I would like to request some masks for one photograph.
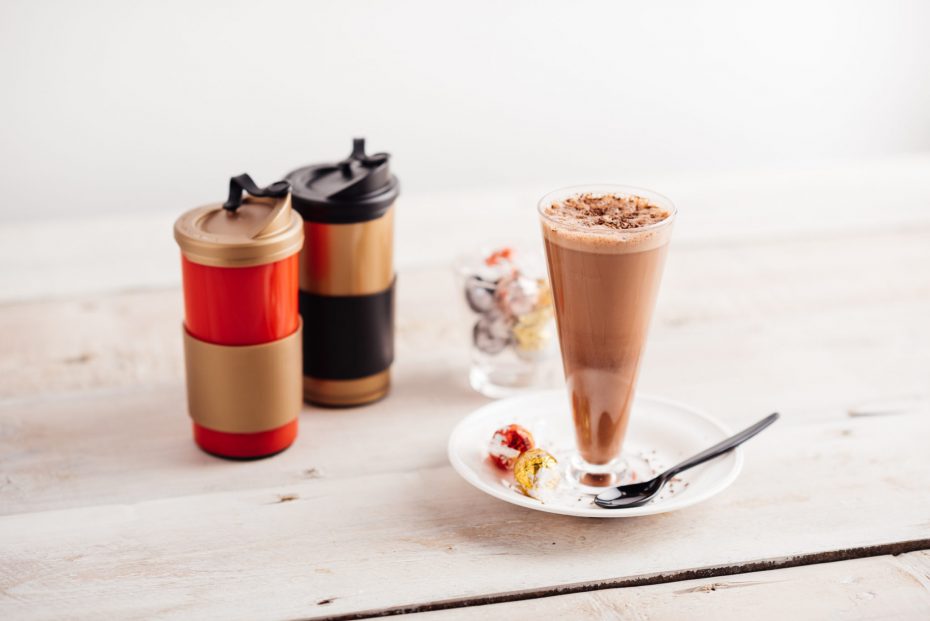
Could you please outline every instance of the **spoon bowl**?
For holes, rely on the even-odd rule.
[[[648,502],[661,491],[667,481],[661,477],[657,477],[647,481],[612,488],[596,496],[594,502],[599,506],[606,508],[619,508],[639,506]]]

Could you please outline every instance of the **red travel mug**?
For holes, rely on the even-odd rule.
[[[247,174],[231,178],[229,200],[223,204],[212,204],[186,212],[175,222],[174,235],[181,249],[185,314],[184,337],[188,400],[196,443],[206,452],[228,458],[248,459],[269,456],[286,449],[295,440],[302,400],[301,365],[301,322],[298,310],[299,252],[303,244],[303,222],[291,207],[287,182],[280,182],[259,189]]]

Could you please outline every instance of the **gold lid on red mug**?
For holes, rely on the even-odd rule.
[[[299,252],[303,244],[303,220],[291,206],[291,199],[287,182],[277,182],[265,188],[258,188],[246,174],[230,179],[230,197],[226,203],[215,203],[190,210],[179,217],[174,226],[174,236],[186,258],[195,263],[218,267],[247,267],[275,262]],[[250,195],[241,197],[243,189]]]

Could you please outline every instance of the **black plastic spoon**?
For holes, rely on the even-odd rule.
[[[653,499],[670,479],[682,472],[728,452],[759,433],[778,419],[780,415],[776,412],[768,416],[751,426],[669,469],[652,479],[644,482],[630,484],[612,488],[596,496],[594,502],[600,507],[610,509],[628,508],[642,505]]]

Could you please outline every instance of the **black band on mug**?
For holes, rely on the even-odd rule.
[[[394,353],[394,297],[395,279],[389,288],[382,292],[368,295],[348,296],[329,296],[310,293],[300,290],[299,295],[299,308],[303,321],[303,375],[321,379],[344,380],[357,379],[379,373],[389,368],[393,361]]]

